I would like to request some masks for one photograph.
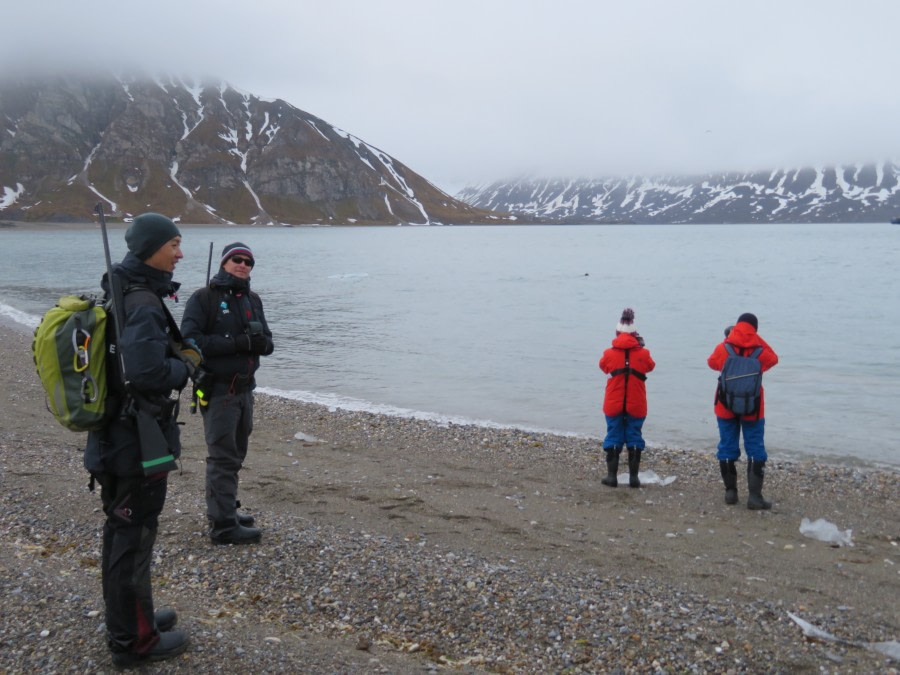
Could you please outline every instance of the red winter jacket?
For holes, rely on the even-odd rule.
[[[711,369],[721,372],[728,355],[725,345],[726,342],[732,344],[738,352],[747,355],[758,346],[764,348],[759,357],[762,364],[763,373],[778,364],[778,356],[766,342],[757,334],[756,329],[748,322],[739,322],[734,327],[727,338],[716,347],[708,359],[708,364]],[[735,417],[718,398],[718,385],[715,403],[715,413],[718,418],[731,418]],[[761,387],[760,396],[760,405],[758,415],[752,416],[744,416],[743,419],[752,421],[764,418],[764,392]]]
[[[627,374],[621,373],[610,377],[607,381],[603,409],[604,414],[611,417],[619,415],[625,412],[632,417],[643,418],[647,416],[647,403],[645,382],[633,373]],[[642,374],[650,373],[656,367],[648,349],[641,347],[637,339],[631,333],[620,333],[612,342],[612,347],[605,350],[599,362],[600,369],[607,374],[625,367],[626,350],[628,350],[630,368]]]

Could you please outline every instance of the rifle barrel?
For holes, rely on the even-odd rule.
[[[126,389],[128,389],[128,381],[125,371],[125,363],[121,345],[121,333],[124,322],[124,313],[122,289],[118,279],[113,273],[105,216],[102,203],[98,202],[95,207],[95,211],[98,215],[101,228],[107,273],[107,279],[110,291],[110,297],[112,305],[116,340],[116,353],[119,363],[121,376]]]
[[[206,284],[208,287],[210,280],[212,259],[213,253],[213,241],[210,241],[208,258],[208,262],[206,278]]]

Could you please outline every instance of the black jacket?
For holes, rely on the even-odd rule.
[[[274,350],[272,335],[265,317],[261,298],[250,289],[249,282],[229,274],[221,268],[207,287],[197,290],[186,303],[181,325],[183,338],[195,340],[203,355],[203,368],[215,376],[217,391],[230,388],[251,389],[255,387],[254,375],[259,366],[259,356],[271,354]],[[260,323],[263,337],[256,339],[257,348],[252,348],[248,339],[251,332],[251,322]]]
[[[175,346],[170,338],[171,329],[161,298],[174,293],[179,286],[172,281],[172,274],[149,267],[129,252],[120,264],[113,266],[113,272],[120,280],[123,290],[127,292],[124,303],[125,319],[117,349],[121,350],[128,379],[132,387],[143,395],[157,399],[169,396],[174,390],[183,388],[188,380],[188,367],[174,352]],[[85,454],[85,467],[92,472],[109,472],[120,476],[141,475],[143,471],[140,458],[139,438],[133,420],[116,416],[102,430],[89,433]],[[170,449],[177,458],[180,454],[180,441],[178,428],[173,419],[161,426],[169,444]],[[122,391],[117,380],[119,371],[117,359],[109,357],[108,362],[108,376],[111,391]],[[107,299],[111,291],[105,274],[101,284]],[[138,290],[128,291],[136,287],[142,287]]]

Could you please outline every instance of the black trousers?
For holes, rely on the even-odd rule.
[[[102,583],[106,614],[106,626],[110,650],[145,653],[159,641],[159,633],[155,624],[150,572],[152,553],[158,530],[158,518],[164,506],[167,488],[167,472],[148,477],[141,476],[123,477],[108,473],[95,473],[94,477],[102,488],[101,498],[106,519],[103,530],[102,561]]]

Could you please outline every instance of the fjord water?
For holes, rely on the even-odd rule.
[[[189,293],[204,282],[210,241],[214,242],[214,272],[223,244],[239,240],[251,245],[257,258],[252,285],[262,295],[277,347],[257,375],[262,390],[329,405],[463,423],[497,424],[599,437],[605,432],[601,408],[605,378],[596,365],[625,306],[635,308],[637,326],[658,365],[647,381],[649,414],[644,430],[649,445],[713,451],[718,437],[712,410],[716,374],[705,365],[709,353],[741,312],[758,314],[761,334],[780,355],[780,364],[764,376],[769,455],[900,466],[896,448],[900,434],[900,314],[895,266],[900,254],[900,226],[874,225],[549,226],[357,228],[183,228],[185,257],[175,274],[182,283],[181,304],[170,305],[178,318]],[[0,314],[30,326],[64,292],[96,292],[104,264],[99,229],[76,230],[0,231],[6,263],[0,267]],[[113,229],[110,243],[115,261],[124,254],[123,230]]]

